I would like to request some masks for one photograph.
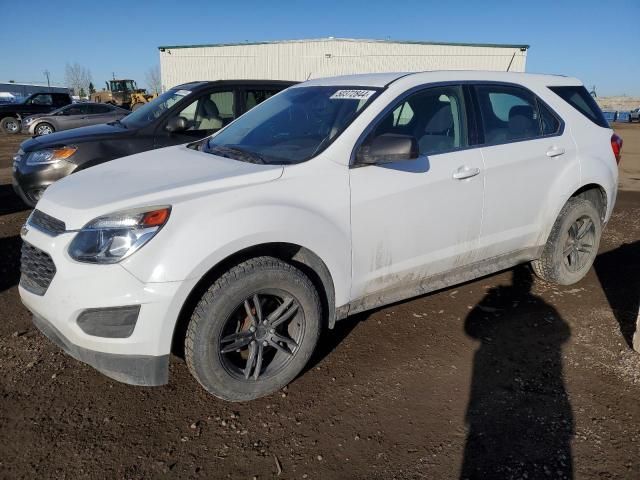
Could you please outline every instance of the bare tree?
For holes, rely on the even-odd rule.
[[[77,63],[71,64],[67,64],[65,70],[65,80],[67,87],[73,90],[77,94],[82,91],[86,92],[89,91],[89,84],[92,83],[91,71]]]
[[[157,65],[148,69],[145,75],[146,82],[149,92],[160,94],[162,90],[161,74],[159,66]]]

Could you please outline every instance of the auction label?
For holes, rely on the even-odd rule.
[[[347,90],[339,90],[334,93],[329,99],[338,99],[361,100],[366,100],[370,98],[375,92],[374,90],[360,90],[351,89]]]
[[[186,96],[190,94],[192,92],[189,90],[179,90],[174,93],[177,95],[182,96]]]

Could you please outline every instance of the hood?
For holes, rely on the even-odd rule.
[[[22,149],[26,152],[47,148],[73,144],[77,144],[104,139],[105,138],[112,139],[129,136],[134,134],[136,130],[116,124],[98,124],[54,133],[25,141],[22,145]]]
[[[55,183],[46,190],[36,208],[66,222],[68,230],[80,228],[93,218],[116,211],[138,207],[169,204],[174,205],[179,201],[254,184],[267,182],[280,178],[284,168],[280,165],[263,165],[239,161],[193,150],[183,146],[154,150],[122,158],[75,173]]]

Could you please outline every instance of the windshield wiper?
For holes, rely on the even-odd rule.
[[[205,151],[208,153],[216,154],[224,157],[257,164],[265,164],[267,163],[263,157],[258,153],[242,149],[238,147],[234,147],[217,145],[208,145]]]

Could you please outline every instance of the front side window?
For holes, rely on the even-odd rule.
[[[529,139],[541,136],[541,131],[535,97],[531,92],[518,87],[495,85],[480,85],[475,87],[481,114],[485,140],[485,144],[496,144]]]
[[[176,103],[182,100],[187,96],[191,94],[191,91],[184,89],[173,89],[164,93],[150,102],[144,105],[128,115],[120,121],[126,126],[140,127],[148,124],[158,118]]]
[[[205,152],[251,162],[273,164],[293,164],[307,161],[321,152],[367,107],[379,92],[374,88],[356,88],[332,86],[311,86],[290,88],[260,104],[246,113],[216,135],[207,140],[200,148]]]
[[[463,94],[460,86],[432,87],[411,95],[378,122],[367,141],[384,134],[397,134],[413,136],[417,141],[420,155],[432,155],[449,151],[466,146],[466,132],[464,125]]]
[[[187,131],[217,131],[232,121],[234,117],[234,93],[232,89],[228,91],[222,91],[206,94],[198,98],[178,112],[174,115],[184,118],[187,122]]]
[[[31,99],[31,103],[35,105],[52,105],[53,101],[51,95],[47,94],[39,94],[41,95],[37,95]]]

